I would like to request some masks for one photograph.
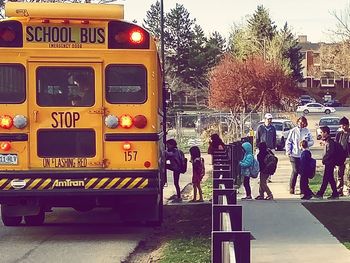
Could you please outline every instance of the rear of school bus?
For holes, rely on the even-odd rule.
[[[96,207],[112,207],[118,210],[125,219],[160,223],[162,219],[162,199],[165,171],[163,132],[163,97],[160,67],[155,43],[149,33],[137,26],[123,21],[123,7],[118,5],[18,3],[7,3],[5,11],[8,18],[0,22],[0,201],[3,224],[9,226],[19,225],[23,219],[29,226],[44,223],[45,213],[53,207],[72,207],[82,212]]]

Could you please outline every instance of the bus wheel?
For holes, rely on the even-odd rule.
[[[32,226],[38,226],[43,224],[45,219],[45,212],[41,210],[39,214],[37,215],[28,216],[24,216],[24,219],[27,225]]]
[[[22,220],[22,216],[7,216],[6,213],[6,205],[1,205],[1,215],[2,221],[5,226],[17,226],[21,224]]]
[[[148,221],[146,222],[146,226],[153,227],[157,227],[161,226],[161,225],[163,221],[163,196],[161,193],[161,197],[159,203],[157,207],[157,212],[156,210],[157,215],[157,219],[156,220]]]

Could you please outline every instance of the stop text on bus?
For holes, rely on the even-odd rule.
[[[105,44],[105,29],[100,27],[93,27],[89,28],[85,27],[63,26],[26,26],[26,38],[27,42],[50,43],[74,43],[97,44]]]

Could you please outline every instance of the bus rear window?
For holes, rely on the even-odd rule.
[[[39,67],[37,70],[37,82],[36,86],[37,94],[37,102],[39,106],[44,106],[77,107],[84,107],[93,106],[95,102],[94,73],[93,68],[87,67]]]
[[[0,103],[6,103],[13,104],[20,103],[24,102],[25,98],[25,69],[22,65],[16,64],[17,65],[4,64],[0,64]]]
[[[147,98],[147,76],[145,67],[138,65],[109,65],[106,70],[106,99],[109,103],[114,104],[132,103],[136,104],[140,104],[145,102]]]

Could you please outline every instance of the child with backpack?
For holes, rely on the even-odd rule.
[[[300,183],[301,191],[304,195],[300,198],[303,200],[307,200],[311,199],[314,195],[309,186],[309,179],[311,179],[314,177],[316,170],[316,161],[312,156],[311,152],[308,148],[308,143],[305,139],[300,142],[300,149],[302,150],[300,160]]]
[[[328,184],[329,183],[332,189],[332,195],[327,199],[338,199],[339,195],[337,191],[336,184],[334,177],[334,169],[337,162],[336,159],[339,154],[336,150],[336,143],[331,139],[330,132],[330,128],[327,126],[322,126],[324,127],[320,127],[321,131],[322,140],[324,141],[324,147],[325,149],[324,154],[322,160],[323,165],[324,163],[324,173],[322,183],[320,189],[315,196],[316,197],[320,199],[322,199]]]
[[[268,158],[270,154],[271,155],[276,158],[272,152],[267,146],[266,142],[261,142],[258,144],[259,152],[257,158],[259,162],[260,170],[259,194],[255,199],[258,200],[273,200],[273,195],[270,189],[267,184],[267,181],[272,171],[268,171],[269,167],[266,167],[267,163],[270,167],[269,159],[273,159],[272,158]],[[264,198],[264,194],[266,192],[267,196],[268,197]],[[277,167],[277,162],[275,164]]]
[[[243,177],[243,184],[245,189],[246,195],[247,196],[241,199],[243,200],[252,200],[250,183],[251,171],[251,167],[253,166],[254,162],[254,157],[252,153],[252,146],[249,142],[245,142],[241,145],[244,151],[244,156],[242,160],[239,163],[241,170],[241,174]]]
[[[182,201],[180,188],[179,184],[179,180],[181,171],[181,155],[180,151],[177,147],[177,143],[174,139],[170,139],[166,141],[166,146],[167,150],[165,152],[166,159],[170,161],[170,164],[166,164],[166,168],[172,171],[173,171],[173,179],[176,191],[177,197],[178,198],[173,201],[177,202],[181,202]]]
[[[197,200],[197,189],[199,194],[199,198],[198,202],[203,202],[203,195],[201,187],[201,181],[205,174],[205,169],[204,160],[201,156],[200,149],[196,146],[192,146],[189,150],[191,156],[191,160],[190,161],[192,164],[193,170],[192,181],[194,194],[193,192],[193,199],[189,202],[196,202]]]

